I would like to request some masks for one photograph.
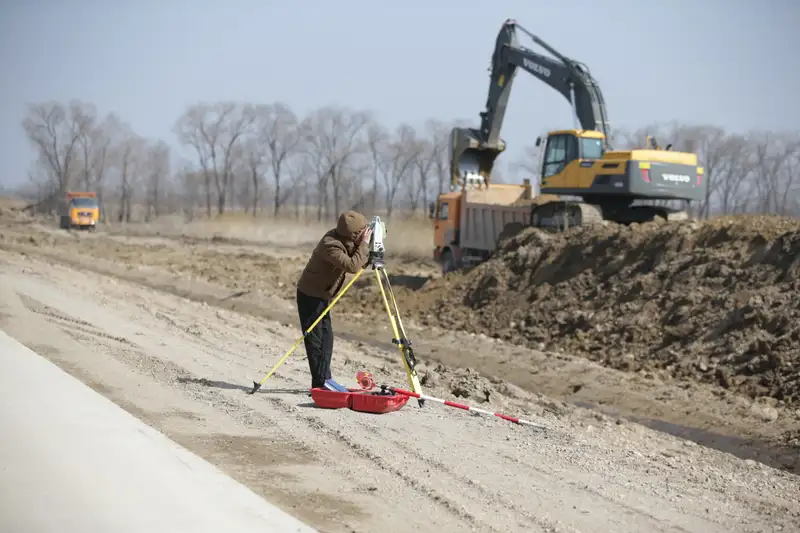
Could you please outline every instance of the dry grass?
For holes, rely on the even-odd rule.
[[[115,224],[106,224],[107,229],[114,233],[145,236],[159,235],[171,237],[187,237],[203,239],[222,238],[286,248],[309,248],[314,246],[325,232],[334,227],[334,222],[322,223],[315,221],[263,216],[255,217],[234,213],[207,219],[199,219],[186,223],[181,216],[164,216],[147,223]],[[428,259],[432,258],[433,240],[433,230],[429,219],[419,217],[395,216],[387,222],[387,246],[392,255],[416,259]]]
[[[0,208],[12,210],[13,209],[21,209],[27,205],[27,202],[19,198],[11,196],[0,196]]]

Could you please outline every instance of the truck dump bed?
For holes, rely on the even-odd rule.
[[[489,252],[494,250],[500,233],[507,224],[514,222],[529,226],[532,203],[529,189],[522,186],[497,184],[484,189],[468,190],[464,199],[460,223],[460,247],[467,249],[480,250]]]

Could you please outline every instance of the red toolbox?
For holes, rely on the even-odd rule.
[[[409,396],[397,394],[373,393],[356,389],[350,389],[346,392],[333,391],[323,388],[311,388],[312,399],[317,406],[328,409],[348,408],[354,411],[381,414],[399,410],[408,402]]]

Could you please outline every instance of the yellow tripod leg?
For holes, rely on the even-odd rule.
[[[385,283],[388,290],[386,291],[395,315],[398,326],[403,339],[407,339],[406,333],[401,319],[400,314],[399,308],[396,301],[393,290],[389,281],[388,274],[385,270],[382,270],[383,274],[386,278]]]
[[[385,278],[384,282],[386,288],[384,301],[387,306],[391,306],[401,339],[408,344],[403,344],[404,361],[408,362],[411,371],[409,377],[409,383],[411,384],[413,391],[421,394],[422,390],[415,367],[416,363],[411,346],[411,342],[408,338],[400,315],[401,315],[389,278],[388,274],[384,268],[381,268],[381,273]],[[423,405],[422,400],[419,405]],[[389,303],[385,302],[389,299]]]
[[[381,294],[389,319],[393,335],[393,341],[397,344],[404,366],[408,382],[413,392],[422,394],[422,389],[413,361],[409,361],[408,355],[410,348],[405,343],[407,340],[404,333],[398,329],[399,316],[395,316],[389,302],[381,275],[382,268],[375,270],[378,284]],[[423,402],[418,400],[421,407]],[[388,291],[390,295],[392,291]],[[393,294],[392,301],[394,301]]]
[[[320,315],[294,344],[265,376],[260,382],[253,382],[253,388],[248,394],[254,394],[277,370],[294,351],[305,338],[316,326],[360,276],[364,270],[362,267],[354,276],[342,289]]]

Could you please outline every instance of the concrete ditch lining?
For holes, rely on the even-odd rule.
[[[58,531],[111,532],[115,533],[160,531],[201,533],[227,531],[269,533],[318,533],[314,529],[279,509],[198,456],[185,449],[0,330],[0,421],[4,436],[0,444],[0,481],[3,495],[0,499],[0,530],[39,533]]]

